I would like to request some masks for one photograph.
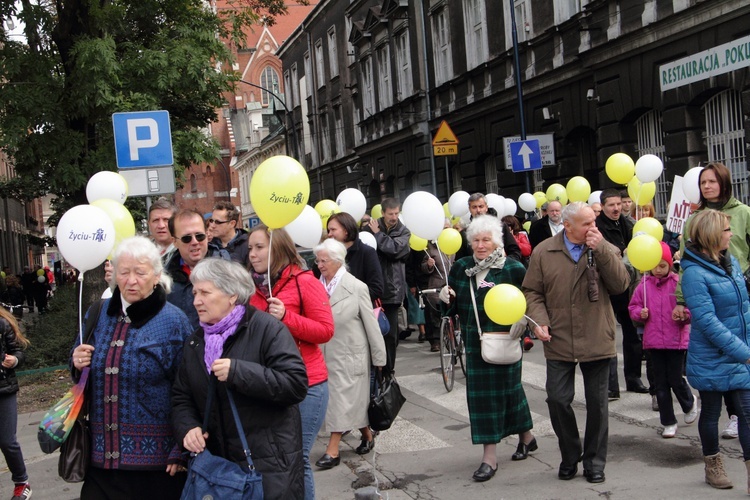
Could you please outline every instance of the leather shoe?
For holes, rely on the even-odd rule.
[[[363,439],[360,444],[355,450],[355,453],[362,455],[369,453],[374,447],[374,436],[373,439],[369,441]]]
[[[535,438],[534,438],[527,444],[522,441],[519,442],[516,452],[512,455],[511,460],[516,461],[525,460],[528,456],[529,452],[537,451],[538,447],[537,442]]]
[[[618,391],[614,391],[610,390],[609,392],[608,390],[608,400],[611,401],[619,400],[620,398],[620,392]]]
[[[497,470],[497,467],[493,470],[489,464],[483,462],[479,467],[473,474],[473,479],[478,482],[483,482],[488,480],[492,478],[495,474]]]
[[[583,474],[586,479],[589,483],[601,483],[605,481],[605,476],[603,471],[595,471],[584,469]]]
[[[644,394],[649,392],[640,379],[635,380],[631,381],[626,384],[626,388],[628,392],[640,393]]]
[[[570,480],[575,477],[578,471],[578,467],[577,463],[572,466],[568,466],[563,464],[560,465],[558,473],[558,478],[562,480]]]
[[[335,457],[331,457],[330,455],[326,453],[321,458],[316,461],[315,465],[322,469],[330,469],[340,464],[340,456]]]

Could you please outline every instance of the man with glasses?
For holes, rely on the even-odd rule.
[[[231,260],[238,262],[246,267],[248,260],[248,236],[247,232],[237,226],[240,220],[240,212],[232,203],[224,201],[219,201],[214,205],[212,215],[207,221],[213,237],[210,242],[210,246],[220,249],[226,249],[230,256]]]
[[[218,257],[230,260],[225,252],[220,252],[216,248],[209,249],[208,240],[202,216],[198,211],[184,209],[179,211],[170,218],[168,224],[169,231],[174,238],[174,243],[176,250],[164,267],[173,280],[172,289],[167,300],[185,312],[194,328],[199,328],[199,320],[197,312],[193,305],[193,288],[190,279],[190,274],[193,268],[202,260],[207,257]]]

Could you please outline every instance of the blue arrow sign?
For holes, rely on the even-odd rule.
[[[513,172],[522,172],[532,170],[537,170],[542,168],[542,160],[539,140],[533,138],[532,140],[520,141],[510,143],[510,147],[512,166]]]

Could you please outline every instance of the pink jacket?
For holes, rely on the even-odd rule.
[[[643,349],[688,349],[690,326],[690,312],[686,307],[687,321],[673,321],[672,312],[676,305],[675,290],[679,281],[679,275],[671,273],[663,278],[657,278],[651,275],[645,275],[635,289],[629,304],[629,313],[631,318],[638,323],[644,323]],[[649,312],[649,317],[644,321],[641,317],[641,310],[645,306]],[[644,306],[644,282],[646,302]]]

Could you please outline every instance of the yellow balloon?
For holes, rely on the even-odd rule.
[[[377,204],[372,207],[371,212],[371,218],[376,219],[378,219],[382,217],[382,208],[381,204]]]
[[[320,215],[323,229],[327,227],[327,222],[331,215],[341,212],[340,206],[334,201],[329,199],[325,199],[318,202],[314,207],[316,212]]]
[[[131,214],[125,206],[114,200],[110,199],[99,199],[90,204],[103,210],[111,220],[113,224],[115,232],[115,236],[113,250],[114,251],[122,240],[131,237],[135,235],[135,224]]]
[[[455,227],[455,226],[461,222],[461,217],[452,217],[451,220],[451,225]]]
[[[643,272],[652,270],[660,263],[662,256],[662,249],[659,240],[648,234],[641,234],[632,239],[627,248],[627,256],[633,266],[637,269]]]
[[[267,159],[261,163],[252,177],[249,188],[250,200],[255,211],[262,222],[272,229],[280,228],[294,221],[303,210],[309,198],[310,185],[307,173],[302,165],[294,159],[288,156],[278,155]]]
[[[635,236],[639,233],[644,233],[652,236],[660,241],[663,239],[663,234],[664,232],[663,227],[657,219],[650,217],[646,217],[638,220],[633,227],[633,236]]]
[[[510,325],[520,320],[524,315],[526,311],[526,300],[521,290],[514,286],[509,284],[500,284],[492,287],[485,297],[484,304],[484,310],[488,317],[495,323],[502,325]]]
[[[445,228],[440,234],[437,240],[437,243],[440,250],[447,255],[452,255],[457,253],[460,249],[462,245],[462,241],[461,234],[456,229],[450,228]]]
[[[554,183],[547,188],[546,195],[546,199],[549,201],[558,201],[564,206],[568,203],[568,196],[565,187],[558,183]]]
[[[36,272],[37,276],[43,276],[45,275],[45,271],[42,269],[38,269]]]
[[[452,213],[451,215],[450,210],[447,202],[443,204],[443,208],[444,212],[446,218],[450,218],[452,217]]]
[[[410,237],[409,242],[410,248],[416,251],[422,251],[427,249],[428,241],[412,233]]]
[[[651,202],[655,195],[656,189],[656,185],[654,181],[646,183],[641,183],[637,177],[633,177],[628,183],[627,191],[630,197],[637,206],[642,206]]]
[[[578,201],[583,202],[587,202],[589,197],[591,194],[591,188],[588,180],[581,176],[575,176],[569,180],[566,186],[566,191],[570,202],[574,202]]]
[[[615,153],[608,158],[605,165],[605,170],[609,178],[614,182],[618,184],[627,184],[635,176],[635,165],[632,159],[627,154],[621,153]]]
[[[536,201],[536,208],[541,208],[541,207],[544,203],[548,201],[545,193],[541,192],[542,191],[538,191],[534,193],[533,194],[533,195]]]
[[[531,225],[531,221],[527,221],[525,222],[524,222],[522,227],[523,227],[526,232],[529,232],[530,230]]]

